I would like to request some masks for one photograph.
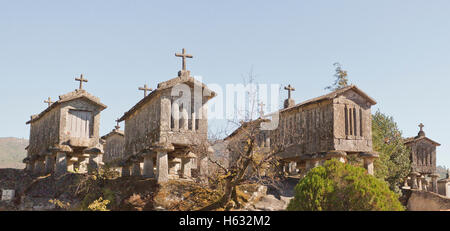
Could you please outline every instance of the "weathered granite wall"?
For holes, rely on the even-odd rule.
[[[160,130],[159,126],[161,117],[160,110],[161,99],[158,97],[154,97],[146,103],[130,117],[125,121],[125,135],[126,133],[124,155],[130,155],[140,151],[150,146],[154,142],[158,142]]]
[[[63,129],[60,129],[60,144],[69,144],[69,142],[72,137],[67,126],[68,122],[67,120],[68,118],[69,110],[75,110],[88,111],[92,113],[93,119],[93,123],[90,123],[90,132],[89,145],[87,146],[92,146],[98,143],[100,137],[99,135],[100,117],[101,111],[99,107],[88,100],[82,98],[69,101],[61,104],[61,112],[60,127]]]
[[[411,190],[411,194],[408,200],[407,207],[408,211],[434,211],[449,210],[450,212],[450,198],[448,198],[438,194],[432,192],[415,190]]]
[[[112,134],[106,138],[106,142],[104,148],[103,163],[108,164],[121,159],[123,157],[124,157],[125,138],[123,135],[117,134]]]
[[[425,173],[431,174],[436,172],[436,147],[428,141],[424,140],[418,140],[420,141],[410,143],[411,151],[411,156],[412,164],[411,162],[412,171],[416,172]]]
[[[60,121],[60,112],[59,107],[57,107],[47,113],[39,119],[30,124],[30,145],[28,149],[29,155],[38,155],[48,151],[48,148],[53,145],[59,143],[60,139],[59,135]]]

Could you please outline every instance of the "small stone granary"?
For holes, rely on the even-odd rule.
[[[274,130],[270,131],[271,144],[277,144],[272,146],[285,164],[290,164],[301,170],[307,170],[318,165],[327,159],[336,158],[343,162],[346,162],[347,155],[355,155],[364,160],[364,166],[368,171],[369,174],[373,174],[373,160],[379,156],[372,150],[371,106],[377,104],[374,100],[354,85],[350,85],[330,93],[295,105],[294,100],[290,97],[290,93],[293,89],[290,85],[284,89],[289,91],[289,96],[284,103],[284,109],[279,111],[279,120],[278,127]]]
[[[27,157],[23,160],[26,165],[26,170],[30,171],[38,175],[54,172],[58,175],[65,173],[68,170],[73,170],[77,168],[83,172],[87,166],[94,168],[99,164],[100,155],[103,151],[99,135],[100,112],[107,108],[100,100],[83,89],[83,83],[88,81],[81,76],[75,81],[80,81],[79,89],[61,96],[56,102],[52,102],[50,98],[44,103],[48,103],[48,107],[38,115],[31,116],[31,120],[25,123],[30,125],[30,143],[27,149]]]
[[[175,56],[183,58],[182,70],[178,72],[178,77],[169,80],[158,84],[157,88],[147,95],[144,88],[144,97],[117,121],[125,121],[125,136],[124,159],[122,169],[122,176],[130,175],[135,176],[142,175],[149,178],[155,177],[158,182],[164,182],[171,178],[191,178],[191,159],[196,158],[196,154],[188,151],[190,146],[200,145],[207,142],[207,130],[208,126],[207,115],[207,101],[216,96],[214,92],[208,89],[206,85],[190,76],[190,71],[186,70],[185,59],[193,57],[185,53],[184,48],[182,53]],[[140,162],[145,162],[141,173]],[[156,172],[154,172],[154,165],[156,161]],[[180,168],[181,173],[177,174]]]
[[[411,172],[408,178],[405,182],[405,186],[402,188],[410,188],[435,192],[438,193],[438,185],[437,180],[439,176],[436,171],[436,147],[441,145],[426,136],[423,130],[424,125],[422,123],[418,125],[420,129],[417,136],[404,139],[404,144],[411,149],[410,157],[411,161]],[[427,177],[431,178],[431,186],[428,181]]]
[[[124,131],[120,130],[119,122],[111,132],[101,138],[105,141],[104,148],[104,150],[103,161],[105,165],[114,166],[118,166],[123,158],[125,142],[125,138]]]

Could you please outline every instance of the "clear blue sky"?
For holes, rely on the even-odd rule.
[[[252,66],[258,82],[269,83],[291,84],[297,88],[292,97],[298,102],[326,93],[324,88],[333,81],[333,62],[340,62],[349,73],[350,80],[379,102],[374,109],[393,116],[405,136],[417,135],[419,122],[424,123],[427,136],[443,144],[438,149],[438,164],[450,166],[449,86],[450,66],[450,1],[443,1],[285,1],[160,1],[156,2],[144,1],[0,1],[0,97],[1,117],[0,136],[29,137],[29,128],[25,123],[31,115],[46,109],[43,101],[50,95],[53,99],[78,87],[73,79],[82,72],[90,80],[85,89],[102,99],[109,108],[102,113],[101,133],[105,134],[114,127],[114,120],[134,105],[143,95],[136,88],[146,83],[155,88],[157,83],[176,76],[181,61],[173,55],[184,46],[195,58],[187,63],[193,75],[202,75],[205,83],[239,83]]]

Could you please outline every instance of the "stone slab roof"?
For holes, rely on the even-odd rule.
[[[83,98],[88,100],[97,105],[102,110],[106,109],[108,107],[107,106],[101,103],[99,98],[94,96],[90,94],[87,91],[78,89],[74,91],[60,96],[59,95],[59,100],[52,104],[46,109],[40,113],[41,114],[31,116],[31,120],[26,122],[26,124],[29,124],[34,122],[38,120],[44,116],[47,113],[61,104],[67,102],[77,99]]]
[[[216,97],[216,93],[208,88],[205,84],[199,81],[192,77],[185,76],[181,75],[183,76],[176,77],[167,81],[159,83],[156,89],[153,91],[148,95],[141,100],[121,117],[118,121],[120,122],[125,120],[129,118],[133,113],[139,109],[148,102],[155,97],[162,91],[166,89],[170,88],[178,84],[187,84],[192,86],[194,85],[198,85],[202,86],[203,89],[205,89],[211,93],[209,97],[210,98]]]
[[[287,111],[303,106],[310,104],[316,103],[321,101],[330,100],[331,100],[341,95],[350,90],[354,91],[360,95],[373,105],[377,103],[374,99],[369,96],[364,92],[354,85],[350,85],[348,86],[343,88],[324,95],[305,101],[288,108],[280,110],[279,113]]]
[[[115,134],[122,136],[124,136],[124,131],[115,129],[113,130],[109,133],[101,137],[101,139],[105,140],[109,137]]]
[[[430,142],[434,145],[436,146],[440,146],[442,144],[440,144],[437,142],[436,142],[425,136],[418,136],[414,137],[410,137],[406,138],[403,140],[404,144],[408,144],[409,143],[418,141],[424,139]]]
[[[271,122],[269,121],[271,120],[267,119],[258,118],[258,119],[247,122],[243,122],[239,127],[228,136],[225,139],[224,137],[224,141],[226,141],[230,139],[235,136],[241,132],[245,131],[245,129],[253,127],[254,129],[259,128],[260,124],[263,122]]]

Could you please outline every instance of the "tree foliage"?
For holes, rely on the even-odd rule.
[[[409,149],[404,145],[402,135],[393,119],[393,118],[384,114],[379,111],[377,111],[372,118],[373,149],[379,153],[380,157],[374,161],[375,172],[375,176],[388,182],[390,189],[400,194],[400,188],[403,182],[403,179],[410,173],[410,166]]]
[[[336,160],[330,160],[325,162],[323,166],[319,166],[311,169],[303,179],[302,178],[295,188],[295,196],[288,206],[287,210],[294,211],[392,211],[400,211],[404,209],[398,199],[398,195],[391,191],[385,182],[373,176],[368,174],[364,168],[342,163]]]
[[[339,63],[335,63],[333,64],[335,67],[335,75],[334,73],[335,80],[333,84],[333,85],[327,87],[324,89],[334,91],[345,87],[348,86],[348,76],[347,71],[342,69],[342,65]]]

